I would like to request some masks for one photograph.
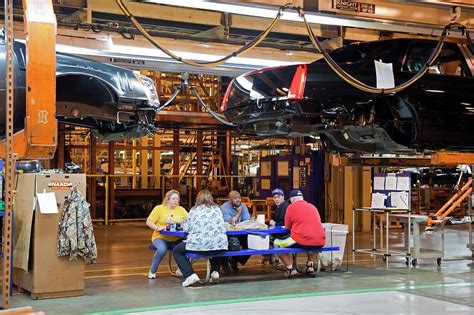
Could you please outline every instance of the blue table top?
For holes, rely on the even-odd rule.
[[[259,230],[254,229],[248,230],[229,230],[227,231],[227,235],[231,236],[253,234],[253,233],[258,234],[289,234],[290,231],[288,229],[281,227],[275,227],[269,229],[263,230],[259,229]],[[183,231],[170,231],[162,230],[161,229],[160,234],[164,235],[182,237],[186,237],[188,233]]]

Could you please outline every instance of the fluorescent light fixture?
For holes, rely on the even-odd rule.
[[[443,90],[429,89],[427,89],[426,92],[435,93],[445,93],[445,91]]]
[[[392,21],[355,17],[344,17],[342,18],[319,13],[309,13],[305,12],[306,19],[309,23],[371,29],[400,32],[427,34],[430,35],[441,32],[443,27],[425,24],[420,24],[398,23]],[[225,3],[211,1],[195,0],[142,0],[142,2],[190,8],[229,13],[241,15],[269,18],[271,19],[275,18],[279,8],[267,6],[265,7],[261,6]],[[283,12],[281,19],[285,20],[302,22],[302,20],[296,11],[290,11],[288,10]],[[459,32],[450,32],[453,33],[461,33]]]
[[[56,48],[57,52],[71,54],[75,55],[104,56],[104,52],[110,55],[115,55],[119,54],[127,57],[134,56],[147,57],[153,59],[158,58],[165,62],[174,60],[157,48],[146,48],[112,44],[109,49],[98,50],[83,47],[60,44],[56,44]],[[279,60],[262,59],[258,58],[236,57],[231,57],[224,65],[231,66],[238,65],[249,66],[252,68],[256,69],[264,67],[272,67],[299,64],[299,62],[295,62]],[[221,55],[214,55],[199,53],[195,53],[179,51],[171,51],[175,54],[184,59],[199,61],[212,61],[224,57]]]
[[[171,58],[160,50],[156,48],[145,48],[122,45],[112,45],[110,52],[152,57]],[[265,66],[272,67],[276,66],[297,64],[297,62],[292,62],[280,60],[273,60],[256,58],[236,57],[232,57],[225,63],[230,64],[252,65],[261,67]],[[213,61],[225,57],[222,55],[215,55],[200,53],[185,52],[172,50],[171,52],[184,59],[200,61]]]

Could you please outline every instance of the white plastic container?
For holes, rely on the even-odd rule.
[[[347,238],[348,230],[348,225],[341,224],[327,223],[322,223],[325,230],[326,240],[325,247],[333,247],[338,246],[340,250],[336,251],[332,251],[322,252],[319,256],[321,262],[321,266],[326,270],[329,270],[331,267],[331,259],[332,261],[332,270],[336,270],[340,266],[341,266],[344,259],[344,254],[345,246]]]
[[[262,237],[258,235],[254,235],[250,234],[248,236],[248,248],[258,250],[269,249],[270,239],[269,235],[265,236],[267,237]]]

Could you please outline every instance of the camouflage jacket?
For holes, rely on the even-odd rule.
[[[57,244],[57,256],[65,256],[69,255],[69,260],[77,260],[77,256],[81,256],[87,263],[95,263],[97,256],[97,249],[93,229],[89,208],[90,205],[75,186],[65,202],[64,209],[59,225],[59,232]]]

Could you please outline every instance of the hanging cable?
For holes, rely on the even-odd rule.
[[[331,57],[314,34],[311,27],[306,19],[304,11],[301,7],[295,7],[290,3],[280,7],[277,15],[267,29],[247,44],[239,49],[215,61],[203,62],[196,62],[184,59],[172,53],[155,40],[141,25],[123,3],[122,0],[116,0],[117,5],[137,29],[149,42],[172,58],[179,61],[192,66],[207,67],[219,65],[243,52],[253,48],[263,41],[267,37],[278,21],[285,10],[289,8],[295,9],[303,20],[310,40],[312,44],[323,56],[323,58],[333,71],[342,79],[352,86],[363,91],[374,94],[389,94],[396,93],[408,87],[422,77],[437,58],[441,52],[445,38],[449,30],[457,28],[467,37],[469,48],[473,49],[474,46],[467,29],[462,25],[458,23],[451,23],[445,26],[441,34],[441,36],[436,46],[425,65],[410,79],[392,88],[377,88],[366,84],[360,81],[341,68]],[[170,100],[158,109],[158,112],[165,107],[176,97],[177,93]]]
[[[172,102],[174,101],[174,100],[177,96],[182,90],[184,86],[183,82],[181,82],[176,88],[175,90],[168,100],[162,105],[156,109],[155,114],[157,114]]]
[[[422,77],[439,55],[443,46],[444,40],[448,30],[454,25],[450,24],[445,26],[437,45],[426,63],[412,78],[401,84],[392,88],[382,89],[370,86],[356,79],[339,66],[330,56],[314,34],[304,14],[303,10],[300,7],[298,10],[300,15],[303,19],[311,42],[316,49],[322,54],[324,59],[334,72],[342,79],[354,87],[363,91],[375,94],[389,94],[399,92],[412,84]]]
[[[229,59],[238,55],[241,53],[253,48],[262,42],[268,35],[274,27],[280,18],[284,10],[288,8],[293,7],[292,4],[287,4],[281,7],[280,8],[276,16],[270,25],[258,36],[244,46],[237,50],[221,58],[214,61],[204,62],[196,62],[182,58],[173,53],[169,50],[164,47],[158,42],[145,30],[128,9],[121,0],[116,0],[117,5],[119,6],[122,11],[142,35],[154,46],[159,49],[172,58],[179,61],[192,66],[206,67],[215,66],[225,63]]]
[[[235,124],[230,122],[222,116],[213,111],[202,99],[193,85],[189,84],[190,89],[192,92],[196,97],[200,103],[206,110],[211,116],[221,123],[226,125],[229,126],[235,127],[239,126]]]

